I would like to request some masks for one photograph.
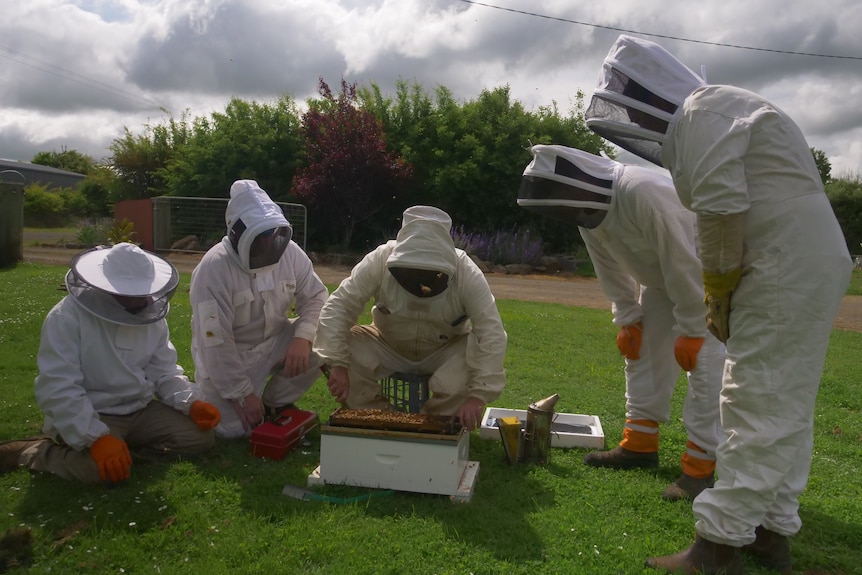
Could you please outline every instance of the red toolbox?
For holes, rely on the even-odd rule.
[[[317,414],[309,411],[294,409],[286,409],[275,419],[266,421],[253,430],[250,441],[249,448],[250,453],[257,457],[279,460],[292,450],[307,433],[314,429],[318,422]]]

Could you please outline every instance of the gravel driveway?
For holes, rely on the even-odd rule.
[[[579,276],[507,275],[489,273],[486,277],[496,299],[511,299],[560,304],[609,310],[610,306],[600,290],[596,280]],[[25,245],[24,250],[25,261],[58,265],[69,265],[71,260],[79,251],[61,248]],[[834,328],[862,332],[862,296],[846,296],[843,300],[834,324]],[[323,281],[329,285],[336,285],[350,273],[350,267],[344,266],[316,265],[315,269]],[[191,273],[202,254],[172,253],[166,256],[177,268],[180,272]]]

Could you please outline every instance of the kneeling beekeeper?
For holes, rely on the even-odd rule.
[[[45,418],[42,437],[4,442],[0,447],[0,474],[22,467],[88,483],[124,481],[130,477],[133,457],[194,457],[213,447],[215,427],[221,418],[218,409],[206,402],[196,385],[190,382],[177,362],[177,352],[170,340],[166,316],[180,277],[171,263],[130,243],[121,243],[109,248],[97,247],[76,256],[64,280],[69,294],[53,307],[43,324],[37,360],[39,371],[35,381],[35,398]]]

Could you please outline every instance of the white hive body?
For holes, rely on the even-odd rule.
[[[434,494],[447,495],[456,501],[469,502],[476,480],[479,464],[469,460],[469,432],[459,426],[450,426],[443,422],[415,414],[382,413],[379,417],[393,420],[373,427],[361,427],[361,421],[348,422],[332,416],[328,424],[321,426],[320,466],[307,478],[309,485],[336,484]]]

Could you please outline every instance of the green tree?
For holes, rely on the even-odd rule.
[[[825,187],[831,205],[844,235],[850,254],[862,254],[862,216],[862,178],[857,177],[831,179]]]
[[[32,158],[32,163],[69,171],[81,174],[87,175],[96,169],[96,161],[91,157],[75,150],[69,150],[64,147],[60,152],[55,151],[47,152],[39,152]]]
[[[285,95],[273,104],[250,102],[235,98],[230,101],[223,113],[214,113],[208,118],[198,118],[192,121],[185,144],[175,149],[163,172],[167,195],[203,197],[226,197],[232,182],[238,179],[255,179],[276,201],[289,201],[293,175],[301,159],[302,137],[299,127],[300,117],[294,102]]]
[[[68,194],[61,194],[57,191],[51,191],[46,186],[39,183],[34,183],[24,187],[23,210],[25,225],[37,227],[58,227],[67,223],[70,218],[64,197]]]
[[[814,158],[819,173],[824,186],[831,180],[831,164],[824,152],[811,146],[810,149]]]
[[[411,167],[402,157],[388,149],[382,123],[370,112],[359,108],[355,84],[349,84],[342,79],[340,94],[336,97],[321,77],[319,84],[320,100],[312,100],[302,119],[307,164],[295,174],[293,185],[293,193],[308,204],[310,221],[319,222],[315,227],[310,227],[310,236],[318,241],[337,239],[343,247],[350,248],[358,226],[374,229],[379,225],[381,217],[394,206],[400,204],[399,197],[411,178]]]
[[[190,130],[186,111],[178,122],[170,114],[166,123],[153,125],[146,124],[142,134],[135,135],[128,128],[124,126],[124,136],[113,141],[109,148],[112,153],[109,159],[109,164],[117,176],[117,200],[126,199],[139,199],[163,195],[166,189],[165,171],[176,150],[185,144],[188,139]]]
[[[113,203],[118,194],[118,178],[112,170],[104,166],[97,166],[87,177],[78,184],[77,189],[85,200],[86,204],[84,215],[90,217],[105,217],[111,215]]]
[[[587,128],[583,119],[583,94],[578,93],[574,106],[566,117],[561,116],[555,102],[531,112],[511,98],[508,86],[483,91],[478,98],[462,104],[456,101],[448,89],[441,86],[437,88],[433,100],[418,85],[399,82],[394,99],[385,97],[375,85],[361,91],[363,105],[381,119],[387,130],[387,137],[392,148],[399,151],[415,168],[416,183],[410,195],[412,203],[430,203],[448,211],[457,224],[468,226],[472,231],[491,231],[524,227],[535,229],[557,250],[580,242],[577,230],[538,217],[517,207],[517,194],[523,170],[530,161],[529,145],[542,143],[567,145],[595,153],[611,149],[602,139]]]

